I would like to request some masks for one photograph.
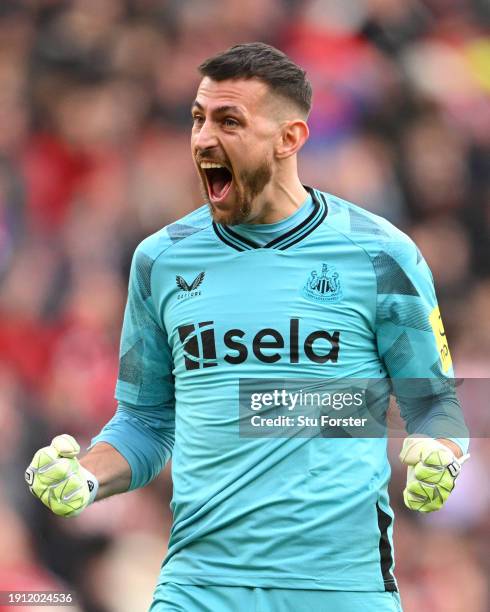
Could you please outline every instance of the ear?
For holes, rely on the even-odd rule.
[[[297,153],[302,147],[308,138],[309,136],[309,129],[305,121],[298,119],[285,122],[281,127],[280,135],[275,147],[275,154],[278,159],[284,159]]]

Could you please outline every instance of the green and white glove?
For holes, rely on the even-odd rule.
[[[80,446],[73,437],[67,434],[56,436],[52,441],[51,445],[40,449],[36,452],[29,466],[25,472],[25,479],[33,495],[37,497],[54,513],[60,516],[71,517],[80,514],[84,508],[94,501],[99,486],[96,477],[83,467],[80,464],[76,457],[80,451]]]
[[[400,455],[401,462],[407,465],[407,484],[403,494],[405,505],[410,509],[422,512],[432,512],[440,509],[448,498],[455,485],[455,481],[461,470],[462,464],[469,458],[469,454],[457,459],[452,451],[439,441],[432,438],[421,438],[407,437],[404,442]]]

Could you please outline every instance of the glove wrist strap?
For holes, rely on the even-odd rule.
[[[87,469],[80,465],[80,470],[82,475],[87,481],[90,493],[88,504],[89,505],[94,502],[99,488],[99,483],[96,477]]]

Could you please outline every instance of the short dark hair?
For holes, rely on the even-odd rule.
[[[312,88],[305,71],[292,61],[289,57],[279,50],[269,45],[259,42],[253,42],[236,45],[205,60],[198,68],[201,75],[206,76],[216,81],[241,78],[246,79],[256,78],[264,82],[275,92],[293,102],[307,115],[311,108]]]

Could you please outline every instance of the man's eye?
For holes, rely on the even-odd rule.
[[[240,124],[239,123],[236,119],[230,118],[226,118],[223,120],[223,124],[227,127],[236,127]]]
[[[193,115],[192,117],[192,121],[194,125],[200,125],[204,122],[204,118],[200,115]]]

